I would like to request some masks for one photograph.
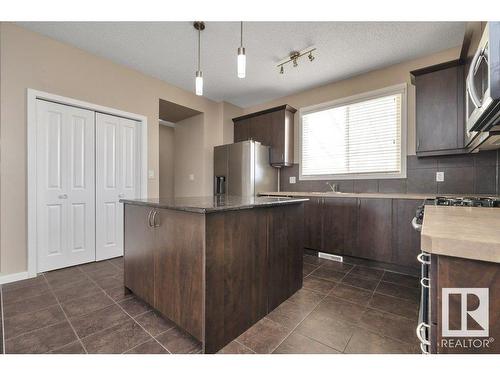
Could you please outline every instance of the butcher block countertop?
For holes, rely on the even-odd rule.
[[[421,250],[434,254],[500,263],[500,208],[459,207],[441,206],[426,206],[421,236]]]

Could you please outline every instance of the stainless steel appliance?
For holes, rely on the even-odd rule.
[[[471,150],[478,150],[500,148],[500,22],[489,22],[486,26],[478,47],[471,61],[466,81],[466,114],[467,118],[466,135],[468,146]]]
[[[430,273],[432,265],[430,254],[423,251],[417,256],[417,260],[421,263],[421,294],[418,324],[416,330],[416,334],[420,342],[421,351],[426,354],[432,352],[431,347],[432,323],[430,318],[431,310],[431,284]],[[482,197],[437,197],[432,199],[426,199],[420,207],[416,210],[416,214],[412,221],[413,228],[419,232],[421,231],[424,217],[425,205],[450,206],[485,207],[500,207],[500,199],[496,198]]]
[[[220,195],[225,194],[239,196],[254,196],[261,192],[278,191],[278,169],[272,167],[269,162],[269,156],[270,150],[269,146],[265,146],[258,142],[249,140],[241,142],[214,147],[214,195]]]

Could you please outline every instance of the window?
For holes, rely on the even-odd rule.
[[[406,84],[393,87],[327,104],[301,110],[301,134],[300,179],[351,179],[374,178],[406,178]]]

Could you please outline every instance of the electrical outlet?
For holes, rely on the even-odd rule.
[[[148,178],[150,179],[154,179],[155,175],[154,170],[148,170]]]
[[[289,176],[289,183],[291,184],[295,184],[296,182],[296,178],[295,176],[291,176],[290,178]]]
[[[444,182],[444,172],[436,172],[436,182]]]
[[[194,178],[194,174],[189,174],[189,179],[190,181],[194,181],[195,177]]]

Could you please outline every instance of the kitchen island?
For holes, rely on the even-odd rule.
[[[302,287],[303,215],[303,203],[308,199],[275,197],[220,197],[173,198],[138,200],[124,200],[124,231],[125,286],[165,317],[171,320],[201,342],[204,353],[215,353],[275,308]]]

